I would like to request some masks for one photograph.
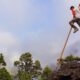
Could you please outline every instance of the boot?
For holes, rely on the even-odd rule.
[[[74,32],[72,33],[76,33],[78,30],[78,28],[74,28]]]

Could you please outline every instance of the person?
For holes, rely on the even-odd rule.
[[[71,6],[70,9],[72,13],[73,17],[73,19],[69,22],[70,26],[74,29],[74,33],[78,31],[78,28],[73,24],[76,23],[80,26],[80,10],[76,10],[74,6]],[[77,8],[80,8],[80,4],[79,7]]]
[[[79,12],[80,10],[80,3],[78,6]]]

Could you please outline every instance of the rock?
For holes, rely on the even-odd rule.
[[[51,76],[51,80],[80,80],[80,60],[75,60],[71,61],[65,61],[63,62],[58,70],[54,71],[53,72]]]

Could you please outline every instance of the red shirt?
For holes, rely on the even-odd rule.
[[[76,15],[76,11],[73,9],[71,10],[72,12],[73,17],[77,16]]]

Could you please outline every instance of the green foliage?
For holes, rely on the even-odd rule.
[[[26,72],[22,71],[20,71],[20,73],[18,75],[20,80],[31,80],[31,75]]]
[[[67,61],[71,61],[76,60],[80,60],[80,57],[76,57],[72,55],[67,56],[65,59],[62,60]]]
[[[6,61],[5,63],[4,58],[1,52],[0,57],[0,65],[5,66],[6,66]]]
[[[14,64],[14,66],[17,66],[21,63],[19,61],[15,61]]]
[[[50,74],[51,76],[52,70],[47,66],[46,66],[43,71],[42,76],[42,80],[49,80],[50,78]]]
[[[39,60],[36,60],[34,64],[36,69],[41,69],[41,65]]]
[[[71,60],[69,61],[74,60],[74,56],[72,55],[68,56],[64,59],[67,60]]]
[[[24,53],[20,56],[19,61],[15,61],[14,63],[14,67],[15,65],[18,69],[18,76],[19,80],[31,80],[31,77],[38,77],[41,73],[41,65],[39,60],[37,60],[33,63],[32,57],[31,53],[27,52],[28,53]]]
[[[7,70],[3,67],[4,68],[0,68],[0,80],[12,80],[11,76]],[[4,57],[1,52],[0,57],[0,66],[6,66],[6,62],[5,62]]]
[[[39,77],[37,76],[41,75],[41,69],[42,71],[41,65],[39,60],[37,60],[34,62],[33,69],[33,76],[35,77]]]
[[[32,55],[28,52],[23,54],[20,56],[20,61],[21,63],[19,64],[23,65],[21,66],[25,68],[23,69],[22,67],[23,71],[25,69],[26,72],[30,73],[31,72],[32,62],[33,62],[32,59]]]
[[[1,68],[0,71],[0,80],[12,80],[11,75],[10,76],[9,72],[6,72],[8,71],[4,68]]]
[[[23,53],[20,57],[20,61],[29,62],[27,61],[32,61],[32,56],[28,51],[27,53]]]

